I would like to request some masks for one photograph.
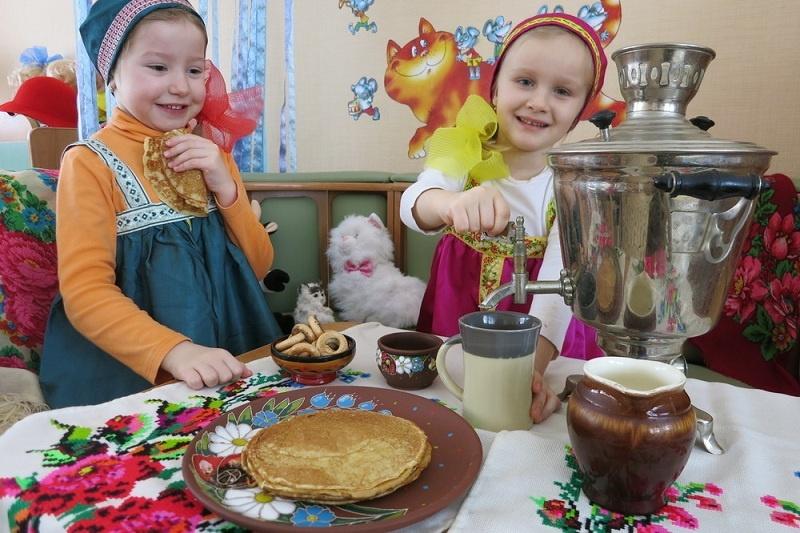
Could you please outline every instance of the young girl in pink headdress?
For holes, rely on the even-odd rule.
[[[161,380],[176,378],[194,389],[221,384],[252,373],[233,356],[272,341],[280,332],[257,284],[272,264],[273,250],[265,231],[252,211],[230,150],[242,124],[256,125],[254,118],[229,109],[220,74],[205,58],[207,39],[204,23],[188,0],[97,0],[80,29],[85,47],[119,104],[108,124],[86,141],[69,148],[63,156],[57,198],[58,275],[60,292],[53,304],[46,331],[40,378],[46,401],[53,407],[98,403],[146,389]],[[175,129],[184,132],[166,140],[163,158],[173,171],[199,170],[208,193],[191,210],[169,193],[145,152],[145,145]],[[190,133],[200,121],[204,136]],[[253,106],[259,113],[263,105],[259,97]],[[183,182],[171,184],[179,192]]]
[[[557,280],[563,267],[553,197],[553,172],[546,164],[546,153],[577,124],[585,108],[602,87],[606,60],[598,35],[580,19],[564,14],[544,14],[521,21],[506,37],[498,57],[491,90],[491,106],[479,96],[470,96],[459,113],[454,128],[441,128],[430,138],[425,169],[401,198],[401,218],[408,227],[426,234],[445,229],[434,256],[429,283],[421,306],[418,330],[449,336],[458,333],[458,317],[475,310],[489,292],[511,279],[513,250],[510,241],[485,237],[499,235],[520,214],[525,219],[528,279]],[[558,400],[541,378],[548,364],[559,353],[584,359],[601,355],[594,329],[573,318],[570,310],[558,295],[537,295],[521,305],[507,298],[497,308],[531,313],[543,321],[532,382],[533,401],[530,415],[535,423],[544,420],[558,407]]]

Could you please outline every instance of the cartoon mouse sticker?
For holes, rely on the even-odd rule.
[[[351,86],[351,90],[355,98],[348,103],[348,111],[353,120],[358,120],[362,114],[366,114],[374,120],[380,120],[380,109],[372,104],[378,88],[377,81],[373,78],[368,78],[364,76]]]

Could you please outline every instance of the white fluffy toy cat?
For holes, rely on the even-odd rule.
[[[339,225],[331,230],[327,254],[332,271],[332,276],[328,289],[333,307],[338,310],[341,319],[360,322],[375,321],[387,326],[399,328],[414,327],[417,321],[420,307],[426,284],[418,278],[404,275],[393,263],[393,246],[389,233],[380,218],[374,213],[369,216],[353,215],[347,216]]]

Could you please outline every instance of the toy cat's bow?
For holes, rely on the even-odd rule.
[[[345,272],[360,272],[368,277],[372,276],[374,270],[374,266],[372,260],[365,260],[359,263],[358,263],[349,260],[345,262],[344,269]]]

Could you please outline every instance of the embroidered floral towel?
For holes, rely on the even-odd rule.
[[[221,414],[251,400],[269,396],[300,386],[277,372],[277,367],[271,359],[259,359],[249,364],[255,375],[224,386],[193,391],[182,383],[171,384],[95,406],[65,408],[31,415],[16,424],[0,437],[0,531],[105,531],[128,527],[136,531],[217,531],[236,532],[241,530],[203,507],[187,486],[180,470],[185,448],[198,432]],[[388,386],[377,368],[376,353],[378,336],[398,331],[370,322],[345,331],[357,340],[357,355],[331,385]],[[455,516],[461,501],[454,501],[450,506],[403,531],[428,533],[446,530]],[[457,408],[458,402],[439,384],[424,390],[425,395]],[[273,503],[258,501],[264,512],[286,512],[286,508]],[[292,507],[292,517],[307,523],[309,514]],[[480,432],[484,450],[489,450],[492,434]],[[219,442],[224,445],[240,435],[228,434]],[[413,370],[401,360],[397,364],[404,372]]]
[[[586,531],[638,532],[733,531],[790,531],[800,527],[800,457],[797,437],[799,400],[794,397],[718,384],[689,380],[686,387],[695,404],[714,414],[717,438],[728,450],[722,457],[712,455],[695,446],[685,469],[668,493],[669,502],[660,512],[645,516],[626,516],[609,512],[590,503],[580,490],[581,476],[569,446],[564,409],[531,431],[500,432],[495,438],[478,479],[460,510],[449,532]]]

